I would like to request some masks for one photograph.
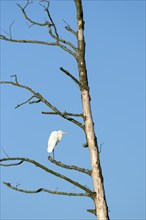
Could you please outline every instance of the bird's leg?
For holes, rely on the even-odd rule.
[[[55,159],[54,150],[53,151],[53,161]]]

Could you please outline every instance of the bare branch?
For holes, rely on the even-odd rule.
[[[31,97],[27,100],[19,104],[15,107],[15,109],[27,103],[36,96],[32,95],[34,96]]]
[[[80,83],[75,77],[62,67],[60,67],[60,70],[63,72],[68,76],[80,87]]]
[[[10,164],[0,164],[0,166],[6,166],[4,167],[12,166],[16,166],[20,165],[25,161],[19,161],[21,162]]]
[[[12,38],[12,25],[13,25],[15,21],[14,21],[10,24],[9,29],[9,33],[3,29],[2,30],[4,33],[10,37],[11,40]]]
[[[56,40],[56,45],[57,45],[67,52],[71,54],[75,57],[76,57],[76,54],[65,46],[61,44],[61,43],[65,44],[69,46],[76,51],[77,49],[71,42],[64,40],[63,39],[59,37],[56,26],[50,14],[49,9],[49,2],[45,1],[41,1],[43,2],[47,2],[48,4],[48,6],[47,7],[41,4],[45,9],[45,11],[46,11],[50,21],[51,22],[47,21],[43,23],[41,23],[34,21],[28,17],[27,12],[26,14],[25,10],[28,5],[28,2],[24,8],[19,4],[17,4],[18,6],[21,10],[23,14],[27,21],[29,21],[32,25],[30,26],[34,25],[43,26],[47,26],[49,30],[49,33],[52,38]],[[55,36],[52,32],[52,26],[54,28]]]
[[[47,26],[49,30],[49,33],[52,38],[56,40],[56,42],[50,42],[35,40],[28,40],[22,39],[20,40],[16,39],[12,39],[11,28],[13,24],[13,22],[10,26],[9,31],[10,31],[9,38],[3,35],[0,35],[0,39],[2,40],[19,43],[31,43],[47,45],[52,46],[58,46],[67,52],[72,55],[77,59],[77,53],[76,55],[77,48],[70,42],[63,39],[59,37],[56,26],[50,14],[49,9],[49,2],[47,1],[41,1],[43,2],[47,2],[48,4],[48,6],[46,7],[44,6],[50,20],[50,22],[48,21],[43,22],[45,23],[41,23],[34,21],[28,17],[26,12],[25,11],[28,5],[32,3],[33,2],[28,0],[25,6],[23,7],[19,4],[17,4],[18,6],[21,10],[26,20],[28,21],[33,25],[43,26]],[[71,47],[76,52],[74,52],[64,45],[62,44],[65,44]],[[53,26],[55,34],[55,36],[52,32],[51,26],[52,27]]]
[[[42,101],[40,100],[35,100],[30,102],[29,103],[29,104],[33,104],[36,103],[36,104]]]
[[[15,74],[16,75],[12,75],[9,77],[14,77],[16,83],[18,83],[17,79],[17,75]]]
[[[53,158],[49,156],[48,159],[49,161],[57,165],[58,166],[68,169],[74,170],[87,174],[91,176],[91,170],[85,169],[86,168],[81,168],[77,166],[73,165],[67,165],[59,161],[54,160]]]
[[[43,0],[40,2],[46,2],[47,3],[47,7],[44,5],[43,5],[45,9],[45,11],[46,11],[51,24],[50,28],[52,26],[53,26],[56,37],[56,38],[60,38],[59,37],[56,26],[53,20],[49,11],[50,2],[49,1],[45,1]],[[54,37],[53,36],[53,38],[54,38]]]
[[[19,82],[18,84],[18,80],[15,84],[15,82],[7,81],[0,81],[0,84],[8,84],[22,88],[27,90],[33,94],[34,96],[48,107],[58,114],[58,115],[67,120],[75,124],[80,127],[84,130],[84,125],[79,122],[76,120],[70,117],[69,117],[60,111],[54,106],[49,102],[40,94],[36,92],[32,89],[30,87],[23,85],[22,86]],[[20,104],[21,105],[24,103]],[[17,81],[17,78],[16,79]]]
[[[25,11],[25,10],[28,5],[28,3],[27,3],[24,8],[19,4],[16,5],[21,9],[21,10],[26,20],[28,20],[31,24],[41,26],[48,26],[49,22],[41,23],[34,21],[28,17]]]
[[[9,34],[11,40],[12,38],[12,27],[15,21],[14,21],[10,24],[9,29]]]
[[[4,184],[8,187],[19,192],[27,193],[32,194],[42,192],[46,192],[50,194],[62,195],[67,196],[83,196],[90,197],[88,193],[74,193],[66,192],[54,191],[43,188],[40,188],[36,190],[27,190],[21,189],[17,187],[12,186],[10,183],[4,182],[2,183]]]
[[[1,148],[4,154],[9,158],[9,156],[6,152],[2,146],[1,144]]]
[[[65,26],[65,29],[73,34],[77,37],[77,32],[76,32],[71,28],[69,27],[71,26]]]
[[[54,115],[58,115],[68,120],[69,121],[73,122],[75,124],[80,127],[84,130],[84,125],[76,120],[70,117],[68,117],[68,115],[63,114],[65,113],[59,112],[54,112],[56,113],[48,112],[42,112],[42,114],[47,114],[52,115],[50,114]]]
[[[67,22],[63,19],[63,22],[68,26],[65,26],[65,29],[73,34],[77,37],[77,32],[74,31]]]
[[[50,36],[58,41],[56,42],[60,42],[69,46],[76,51],[77,51],[77,49],[72,43],[61,38],[60,37],[58,33],[57,28],[54,22],[50,13],[49,8],[50,2],[43,0],[40,2],[45,2],[47,3],[47,7],[43,5],[41,5],[45,8],[45,12],[46,11],[50,21],[50,22],[48,23],[52,25],[48,25],[50,35],[52,35]],[[52,29],[51,28],[53,25],[55,36],[52,32]],[[62,48],[66,50],[66,48],[63,48],[62,46]],[[61,48],[61,43],[60,46]]]
[[[85,147],[83,148],[87,148],[88,147],[88,143],[87,142],[81,146]]]
[[[76,58],[77,57],[76,54],[77,53],[75,53],[71,50],[69,49],[65,46],[58,42],[51,42],[36,40],[28,40],[20,39],[22,40],[12,39],[7,37],[3,35],[0,35],[0,40],[3,40],[11,42],[20,43],[25,43],[40,44],[50,46],[58,46],[67,52],[72,55]]]
[[[50,3],[51,2],[42,0],[41,2],[43,2],[47,3],[47,8],[46,6],[41,4],[42,7],[44,7],[44,9],[47,13],[48,17],[50,21],[49,23],[48,21],[49,34],[50,32],[51,37],[55,39],[56,40],[58,41],[56,42],[60,42],[69,46],[76,51],[77,51],[77,49],[72,43],[61,38],[60,37],[58,33],[57,28],[54,21],[53,20],[53,19],[50,13],[49,8]],[[67,51],[66,48],[67,50],[67,48],[60,44],[59,43],[60,47],[61,47]],[[52,33],[52,27],[53,27],[55,35]]]
[[[10,36],[8,32],[5,30],[1,28],[1,29],[6,35]]]
[[[65,111],[64,113],[61,113],[65,116],[70,116],[79,117],[83,117],[83,114],[69,113]],[[54,115],[58,115],[58,113],[54,112],[42,112],[42,114],[47,114]]]
[[[20,40],[8,38],[6,36],[2,35],[0,35],[0,39],[3,40],[12,42],[21,43],[25,43],[40,44],[46,45],[49,46],[47,45],[52,46],[57,46],[57,43],[55,42],[39,41],[40,40],[26,40],[22,39]]]
[[[65,46],[58,42],[57,41],[57,45],[64,50],[72,55],[77,59],[77,54],[73,52],[73,51],[69,49]],[[67,41],[61,40],[61,38],[59,38],[60,43],[61,41],[66,44],[68,44]]]
[[[59,178],[63,179],[68,182],[74,185],[83,190],[90,195],[88,196],[92,198],[94,197],[94,192],[93,192],[88,188],[77,182],[63,175],[48,168],[39,163],[34,160],[27,158],[19,157],[15,157],[17,158],[4,158],[0,159],[0,162],[7,161],[11,161],[18,160],[27,162],[33,164],[46,172],[50,173],[55,176]],[[5,164],[0,164],[0,166],[2,166]],[[15,165],[17,165],[16,163]],[[19,166],[19,163],[18,164]]]
[[[34,0],[30,1],[32,0],[27,0],[27,2],[23,9],[25,10],[28,5],[34,2],[32,1]]]
[[[96,210],[94,209],[87,209],[87,212],[89,212],[95,215],[96,217]]]

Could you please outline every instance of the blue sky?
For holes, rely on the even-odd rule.
[[[112,220],[145,220],[145,214],[145,88],[145,1],[83,1],[86,45],[86,59],[90,90],[92,99],[91,103],[96,133],[99,145],[103,143],[100,157],[103,173],[107,200]],[[6,85],[1,85],[1,145],[10,157],[27,157],[35,160],[92,188],[92,181],[88,176],[56,167],[47,160],[47,141],[51,131],[60,129],[68,132],[56,149],[56,159],[65,163],[77,165],[81,167],[90,168],[89,150],[82,147],[85,140],[84,135],[80,128],[56,116],[41,115],[41,111],[49,111],[43,104],[26,105],[17,109],[13,107],[31,97],[28,91]],[[82,113],[82,106],[80,100],[80,93],[77,86],[58,69],[62,66],[77,77],[77,66],[73,58],[60,49],[46,46],[25,44],[17,44],[1,41],[1,80],[11,80],[10,75],[17,74],[19,82],[32,88],[41,94],[62,111]],[[89,198],[69,198],[61,196],[55,196],[45,193],[41,193],[33,195],[25,194],[14,191],[1,184],[1,220],[22,219],[97,219],[91,214],[86,212],[86,209],[95,208]],[[20,166],[1,169],[1,182],[5,181],[15,185],[20,184],[20,188],[29,189],[36,189],[42,187],[54,190],[79,192],[77,188],[30,165],[26,164]],[[1,1],[1,28],[2,34],[9,29],[9,25],[15,20],[12,30],[13,39],[26,39],[51,40],[46,28],[34,27],[29,28],[16,3],[24,4],[24,1],[8,1]],[[64,29],[64,20],[76,29],[76,20],[74,1],[52,1],[50,9],[61,36],[76,44],[74,37]],[[36,0],[28,9],[29,15],[40,22],[44,22],[45,16],[43,11]],[[5,157],[3,150],[0,157]]]

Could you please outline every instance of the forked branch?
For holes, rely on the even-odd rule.
[[[40,1],[43,3],[47,3],[47,6],[43,5],[45,4],[40,4],[44,9],[46,12],[48,16],[49,20],[42,23],[32,20],[28,15],[26,11],[27,6],[33,2],[28,0],[24,7],[23,7],[19,4],[16,5],[21,9],[21,11],[27,21],[31,24],[30,27],[31,27],[34,25],[41,26],[39,27],[44,27],[46,26],[50,35],[56,42],[49,42],[34,40],[21,40],[13,39],[10,31],[10,38],[7,37],[3,35],[0,35],[0,39],[3,40],[20,43],[33,43],[49,45],[54,46],[58,46],[75,57],[75,58],[77,57],[76,55],[77,49],[72,43],[61,38],[58,33],[57,28],[54,21],[53,20],[49,10],[49,2],[47,1]],[[11,24],[9,29],[11,30]],[[54,31],[52,33],[52,27]]]
[[[20,161],[31,163],[29,164],[33,164],[37,167],[38,167],[48,173],[50,173],[55,176],[59,178],[63,179],[68,182],[72,184],[81,189],[87,193],[89,197],[93,198],[94,196],[94,191],[93,193],[90,189],[83,185],[67,177],[66,176],[52,170],[46,167],[34,160],[27,158],[19,157],[15,157],[17,158],[4,158],[0,159],[0,163],[6,161],[13,161],[18,160],[21,162],[13,164],[14,166],[20,165],[22,162]],[[4,166],[4,164],[0,164],[0,166]],[[11,165],[12,165],[12,164],[8,164]]]
[[[32,98],[36,97],[39,101],[35,101],[30,103],[31,104],[36,103],[41,101],[43,103],[48,107],[54,112],[63,118],[75,124],[83,129],[84,129],[84,125],[82,124],[78,121],[72,118],[67,115],[66,115],[59,110],[49,102],[40,94],[37,92],[36,92],[31,88],[27,86],[20,84],[17,79],[16,74],[15,77],[15,82],[9,81],[0,81],[0,84],[7,84],[19,87],[24,89],[28,91],[34,95],[31,98],[24,102],[16,106],[16,108],[17,108],[29,102]]]
[[[40,4],[44,7],[44,9],[46,12],[48,16],[49,20],[48,25],[49,23],[48,27],[50,36],[58,42],[60,42],[67,45],[73,49],[75,51],[77,51],[77,48],[70,42],[63,39],[59,36],[57,28],[55,23],[51,15],[49,9],[50,3],[51,2],[47,1],[42,0],[41,2],[47,3],[47,6],[43,5],[44,4]],[[52,30],[52,26],[54,30],[54,35],[52,31]]]
[[[34,95],[25,101],[19,104],[15,107],[15,109],[21,106],[30,102],[30,100],[32,100],[35,96]]]
[[[70,54],[76,58],[77,58],[76,52],[74,52],[64,45],[60,43],[61,41],[52,42],[37,40],[29,40],[23,39],[19,40],[21,39],[16,39],[12,38],[12,35],[11,37],[7,37],[1,34],[0,36],[0,40],[3,40],[11,42],[19,43],[23,43],[38,44],[50,46],[58,46]],[[63,41],[63,43],[66,43],[66,41]]]

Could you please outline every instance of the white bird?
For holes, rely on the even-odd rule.
[[[53,152],[53,158],[54,160],[54,149],[58,142],[61,141],[63,133],[64,134],[65,134],[67,133],[60,130],[58,131],[53,131],[50,135],[49,139],[48,140],[48,148],[47,149],[48,153],[49,153]]]

